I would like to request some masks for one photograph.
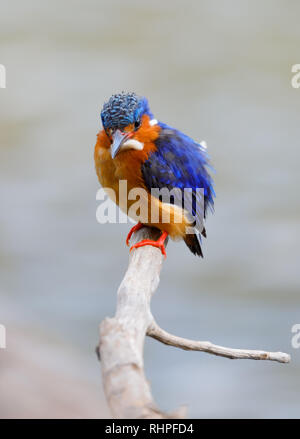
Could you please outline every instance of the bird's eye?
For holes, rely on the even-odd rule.
[[[141,124],[141,120],[139,119],[137,119],[134,124],[134,127],[136,131],[140,126]]]

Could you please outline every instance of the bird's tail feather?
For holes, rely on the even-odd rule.
[[[201,237],[199,233],[194,233],[196,234],[187,234],[184,239],[184,241],[187,246],[193,254],[200,256],[203,258],[203,255],[201,247]],[[202,235],[206,237],[206,232],[203,228]]]

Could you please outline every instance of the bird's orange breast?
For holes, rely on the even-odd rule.
[[[104,130],[100,131],[97,138],[94,155],[96,171],[101,185],[105,188],[110,188],[115,191],[117,204],[119,204],[119,180],[127,180],[127,189],[128,193],[132,188],[140,187],[146,189],[142,176],[141,170],[141,166],[148,158],[150,153],[156,150],[155,141],[159,134],[160,127],[156,125],[152,127],[149,123],[149,115],[143,115],[142,124],[140,128],[134,135],[134,139],[144,144],[143,150],[139,151],[132,149],[120,151],[116,157],[112,159],[110,151],[111,142]]]
[[[178,238],[184,235],[185,226],[188,224],[184,216],[182,220],[174,219],[180,212],[172,206],[166,205],[152,196],[146,186],[142,175],[141,168],[142,164],[147,160],[151,152],[156,150],[155,141],[159,135],[160,127],[157,125],[151,126],[149,123],[149,116],[144,115],[140,129],[135,133],[134,138],[144,145],[142,150],[131,149],[120,151],[116,157],[112,159],[110,150],[111,142],[104,130],[100,131],[97,138],[94,155],[96,171],[101,185],[104,189],[108,188],[113,190],[115,194],[115,201],[127,215],[130,208],[136,201],[136,199],[130,200],[128,196],[131,190],[137,188],[143,188],[145,195],[140,200],[147,209],[148,215],[148,220],[142,221],[144,224],[148,224],[168,232],[172,238]],[[151,222],[151,210],[154,205],[159,209],[159,219],[163,217],[162,212],[170,211],[171,213],[169,224],[160,222]],[[119,184],[120,180],[126,180],[126,200],[120,196],[119,189]],[[108,192],[108,196],[112,195]]]

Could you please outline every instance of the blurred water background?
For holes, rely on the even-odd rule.
[[[117,288],[128,263],[128,251],[124,241],[130,225],[99,225],[96,221],[96,192],[99,186],[94,170],[93,150],[97,133],[101,127],[99,115],[102,104],[111,94],[125,90],[147,96],[155,116],[199,140],[205,139],[214,165],[217,198],[215,212],[207,221],[208,238],[204,244],[204,261],[192,256],[183,243],[169,244],[160,284],[152,305],[154,315],[162,328],[179,335],[235,347],[286,351],[293,356],[289,366],[271,362],[233,361],[195,352],[183,352],[146,339],[145,368],[159,407],[169,411],[185,403],[191,417],[300,417],[300,351],[291,348],[291,325],[300,323],[299,264],[300,230],[299,223],[300,91],[291,87],[291,66],[300,62],[300,4],[296,1],[163,1],[30,1],[24,2],[12,0],[1,5],[0,26],[0,61],[7,69],[7,89],[0,89],[0,186],[1,200],[0,223],[0,322],[7,327],[7,350],[0,350],[0,417],[109,417],[101,385],[100,369],[94,353],[100,320],[114,314]]]

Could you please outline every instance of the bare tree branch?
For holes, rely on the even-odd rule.
[[[150,311],[150,302],[153,295],[158,286],[163,257],[160,250],[150,245],[131,251],[128,269],[118,290],[116,315],[112,318],[106,318],[100,325],[100,341],[97,351],[101,359],[104,390],[110,408],[115,418],[182,418],[185,414],[185,408],[181,408],[173,413],[165,413],[158,408],[153,399],[149,383],[146,378],[144,372],[143,351],[145,335],[149,335],[165,344],[175,346],[187,350],[194,350],[201,351],[230,358],[243,358],[289,362],[290,358],[288,354],[249,350],[232,349],[214,345],[209,342],[192,341],[172,335],[161,329],[156,323]],[[133,235],[131,244],[146,239],[156,240],[159,236],[159,232],[155,229],[144,227]]]
[[[105,394],[114,417],[121,418],[178,418],[185,414],[181,411],[169,414],[164,413],[157,408],[153,400],[149,384],[144,374],[143,353],[144,340],[147,330],[153,319],[150,310],[150,301],[159,283],[159,277],[163,258],[159,249],[151,246],[146,246],[132,251],[128,269],[118,291],[116,314],[114,318],[107,318],[100,324],[100,343],[99,348],[102,367],[102,372]],[[138,242],[144,239],[156,239],[160,236],[157,230],[144,227],[133,235],[132,243]]]
[[[252,350],[228,348],[223,346],[215,345],[208,341],[195,341],[172,335],[159,327],[154,320],[147,330],[147,335],[165,344],[180,348],[185,350],[200,351],[219,356],[225,357],[231,359],[241,359],[264,360],[276,361],[282,363],[286,363],[290,362],[290,355],[280,352],[270,352],[258,350]]]

